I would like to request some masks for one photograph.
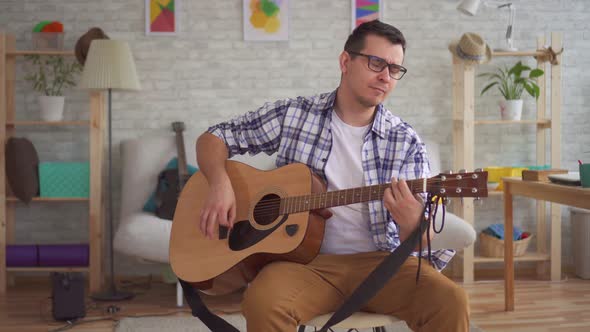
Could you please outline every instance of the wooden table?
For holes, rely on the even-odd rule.
[[[545,182],[529,181],[524,181],[519,178],[503,178],[504,184],[504,207],[505,219],[504,223],[505,229],[504,253],[505,279],[505,311],[514,311],[514,259],[512,247],[513,247],[513,196],[518,195],[570,206],[581,208],[590,209],[590,188],[584,188],[576,186],[559,185]],[[558,243],[552,243],[551,263],[552,267],[552,275],[555,269],[560,275],[561,269],[561,241],[558,239]],[[552,213],[552,218],[561,218],[561,212],[557,213]],[[558,223],[558,229],[553,229],[551,232],[560,231],[560,224]],[[557,239],[553,235],[553,239]]]

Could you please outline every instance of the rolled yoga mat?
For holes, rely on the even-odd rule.
[[[88,244],[57,244],[53,245],[38,245],[39,255],[39,266],[88,266],[89,262],[89,249]]]
[[[38,265],[38,250],[37,245],[6,245],[6,267],[30,267]]]

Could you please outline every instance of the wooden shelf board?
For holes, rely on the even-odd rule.
[[[550,125],[551,121],[549,120],[475,120],[474,123],[476,125],[489,125],[516,124],[530,124],[545,125]]]
[[[501,196],[503,195],[503,191],[501,190],[489,190],[488,192],[488,196]]]
[[[54,51],[48,50],[17,50],[15,51],[8,51],[6,54],[9,56],[16,56],[37,55],[50,55],[73,56],[75,54],[73,50],[59,50],[61,51],[53,50]]]
[[[89,201],[89,198],[73,197],[33,197],[32,201],[35,202],[78,202]],[[9,196],[5,199],[9,202],[19,202],[20,200],[15,197]]]
[[[493,57],[512,56],[517,56],[515,57],[524,56],[522,57],[529,56],[538,56],[543,55],[546,53],[544,52],[535,50],[533,51],[492,51],[492,55]]]
[[[6,268],[8,272],[86,272],[90,269],[86,266],[82,266],[78,267],[75,266],[71,267],[8,267]]]
[[[550,261],[550,255],[542,253],[531,252],[521,256],[514,256],[514,262],[520,262],[524,261],[529,262],[533,262]],[[476,263],[485,263],[504,262],[504,257],[493,257],[475,256],[473,260],[475,264]],[[463,258],[463,254],[459,254],[460,257]]]
[[[7,127],[22,126],[89,126],[91,121],[55,121],[51,122],[47,121],[11,121],[6,124]]]

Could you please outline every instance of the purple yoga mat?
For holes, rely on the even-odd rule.
[[[39,266],[88,266],[89,262],[89,249],[88,244],[58,244],[54,245],[38,245],[39,251]]]
[[[6,266],[11,267],[21,267],[38,266],[38,251],[36,245],[7,245],[6,250]]]

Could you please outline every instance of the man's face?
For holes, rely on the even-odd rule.
[[[370,69],[368,65],[370,59],[366,56],[356,55],[353,60],[350,54],[345,51],[340,55],[340,62],[343,78],[353,94],[355,99],[362,105],[366,107],[373,107],[383,102],[396,85],[398,81],[390,77],[390,67],[385,67],[380,73]],[[359,53],[383,59],[389,64],[402,65],[404,56],[402,46],[392,44],[386,38],[374,35],[367,35],[365,39],[365,46]]]

